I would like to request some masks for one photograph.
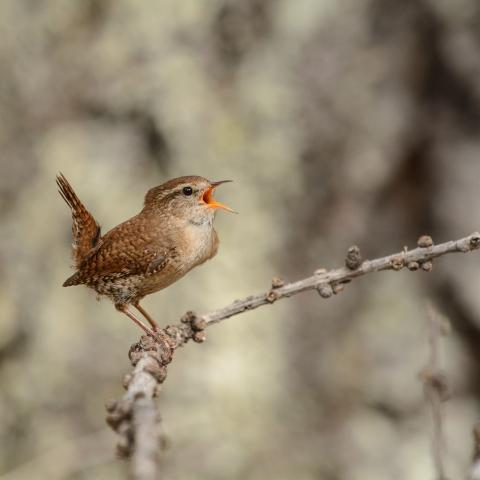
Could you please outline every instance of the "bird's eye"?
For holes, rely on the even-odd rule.
[[[188,196],[192,195],[193,191],[192,187],[188,186],[187,186],[183,188],[183,191],[182,189],[184,195]]]

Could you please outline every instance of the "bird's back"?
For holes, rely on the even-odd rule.
[[[150,264],[156,260],[165,250],[161,237],[156,231],[148,228],[148,219],[141,213],[115,227],[100,238],[98,244],[87,253],[80,264],[76,273],[65,282],[65,286],[81,284],[94,284],[98,281],[114,280],[146,272]]]

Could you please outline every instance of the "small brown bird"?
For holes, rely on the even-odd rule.
[[[62,173],[56,179],[60,194],[72,210],[73,258],[76,272],[64,282],[63,287],[84,284],[112,300],[116,308],[127,315],[149,335],[154,336],[154,332],[131,311],[130,305],[136,308],[147,320],[155,331],[159,326],[140,305],[140,300],[145,296],[165,288],[181,278],[194,267],[213,257],[217,252],[219,240],[213,225],[216,209],[234,211],[213,199],[213,192],[216,187],[231,180],[211,182],[201,176],[188,176],[176,178],[149,190],[145,197],[144,206],[140,213],[120,224],[102,236],[100,226],[79,199]]]

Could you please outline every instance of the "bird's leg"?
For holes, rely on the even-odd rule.
[[[144,308],[140,306],[139,302],[133,304],[133,305],[144,317],[150,324],[155,331],[159,331],[159,326],[155,320],[148,314]]]
[[[125,314],[135,323],[148,335],[149,335],[153,338],[157,337],[156,336],[154,332],[146,325],[140,320],[129,310],[128,306],[124,304],[119,304],[121,305],[114,305],[117,309]]]

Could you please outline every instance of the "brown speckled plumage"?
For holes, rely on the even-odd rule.
[[[99,225],[81,202],[64,176],[59,174],[57,181],[60,193],[72,210],[73,255],[76,272],[64,282],[64,286],[84,284],[97,292],[110,298],[117,309],[125,313],[150,334],[154,333],[129,310],[128,306],[133,305],[144,315],[154,328],[158,326],[138,302],[145,296],[167,287],[185,275],[190,270],[216,255],[219,243],[217,234],[213,227],[213,222],[216,208],[228,208],[212,199],[212,190],[222,182],[210,182],[203,177],[193,176],[176,178],[150,190],[146,194],[144,207],[140,213],[101,236]]]

